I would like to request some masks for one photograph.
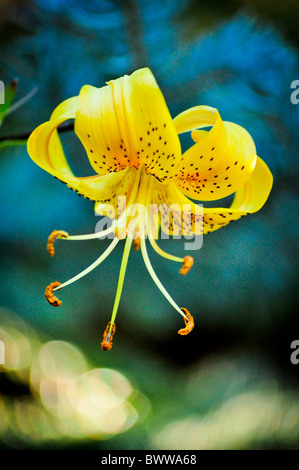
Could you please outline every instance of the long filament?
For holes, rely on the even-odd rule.
[[[166,252],[159,247],[154,238],[152,235],[151,218],[151,205],[150,205],[153,188],[154,180],[153,178],[149,183],[146,199],[147,222],[146,220],[147,227],[148,237],[152,247],[157,253],[158,254],[163,257],[172,261],[183,263],[184,259],[180,257],[175,256]]]
[[[150,275],[157,286],[161,292],[169,302],[183,317],[187,319],[186,315],[183,312],[178,306],[167,291],[158,278],[153,268],[149,259],[146,247],[146,243],[144,237],[142,237],[141,240],[141,250],[144,262],[147,268]]]
[[[63,238],[63,240],[70,240],[72,241],[94,239],[104,237],[115,231],[115,228],[120,226],[127,215],[125,210],[124,212],[118,220],[112,220],[112,226],[100,232],[90,233],[92,234],[74,235],[68,236],[67,238]],[[130,206],[135,199],[137,194],[138,189],[141,176],[141,171],[137,171],[134,181],[132,189],[127,206],[129,209],[128,214],[130,210]]]
[[[85,240],[98,238],[103,237],[113,232],[115,229],[114,223],[112,223],[111,227],[108,228],[100,232],[97,232],[89,234],[75,235],[69,236],[66,238],[62,238],[60,239],[67,240],[75,240],[73,241],[81,240]]]
[[[115,237],[111,243],[101,256],[93,263],[90,266],[80,273],[67,281],[56,288],[53,290],[59,290],[68,285],[71,284],[86,275],[91,271],[101,264],[108,256],[113,250],[119,241],[119,239]]]
[[[158,246],[156,242],[151,236],[151,234],[149,234],[149,237],[148,237],[152,247],[159,255],[172,261],[182,263],[184,262],[184,258],[178,257],[168,253],[163,250]]]

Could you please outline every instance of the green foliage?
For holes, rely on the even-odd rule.
[[[21,145],[26,145],[27,140],[25,139],[10,139],[8,138],[0,142],[0,149],[8,147],[20,146]]]
[[[0,106],[0,127],[1,127],[5,118],[9,111],[15,97],[16,91],[17,91],[18,81],[15,79],[6,87],[5,92],[5,103],[1,105]],[[2,145],[0,145],[1,149]],[[8,145],[5,146],[9,146],[9,143]]]

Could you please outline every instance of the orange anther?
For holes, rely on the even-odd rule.
[[[194,318],[193,318],[188,310],[184,308],[181,308],[181,309],[185,314],[187,318],[184,317],[185,325],[186,325],[185,328],[179,330],[178,333],[178,334],[182,335],[186,335],[190,333],[193,330],[194,326]]]
[[[68,238],[68,233],[64,231],[60,230],[54,230],[50,235],[48,238],[47,245],[47,249],[51,257],[53,257],[55,253],[54,246],[54,242],[56,239],[63,238]]]
[[[53,292],[55,290],[53,289],[61,285],[61,283],[57,281],[52,283],[48,286],[47,287],[45,291],[45,297],[50,304],[55,307],[59,307],[62,303],[57,297],[56,298]]]
[[[194,261],[192,257],[190,256],[185,256],[184,258],[183,265],[180,270],[180,274],[184,276],[185,275],[188,273],[193,265]]]
[[[109,333],[111,321],[109,322],[104,332],[103,336],[103,340],[101,343],[101,347],[103,351],[109,351],[112,347],[113,343],[112,342],[113,336],[115,332],[116,328],[116,327],[114,322],[111,330]]]

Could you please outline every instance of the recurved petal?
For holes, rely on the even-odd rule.
[[[230,222],[260,210],[267,200],[271,190],[273,182],[273,177],[268,167],[261,158],[257,157],[256,165],[253,172],[248,180],[235,194],[234,200],[229,208],[204,208],[203,218],[204,228],[204,233],[208,233],[216,230],[226,225]]]
[[[255,168],[247,182],[236,193],[232,205],[228,208],[219,207],[213,208],[206,208],[196,204],[183,194],[179,188],[172,182],[167,186],[160,184],[156,181],[152,195],[152,204],[156,204],[159,208],[160,220],[160,225],[163,232],[172,235],[180,233],[185,236],[193,234],[200,235],[201,233],[206,234],[219,229],[226,225],[230,222],[260,210],[267,200],[272,187],[273,179],[271,172],[263,160],[258,157]]]
[[[177,130],[178,134],[188,132],[190,132],[195,129],[199,129],[203,127],[212,126],[214,125],[217,119],[219,114],[217,109],[207,106],[202,105],[190,108],[176,116],[173,121]]]
[[[114,174],[105,176],[96,175],[88,177],[76,177],[72,172],[65,157],[57,130],[57,127],[66,120],[75,118],[78,106],[78,97],[73,97],[60,104],[54,111],[49,121],[41,125],[32,132],[27,145],[29,154],[35,163],[61,181],[65,183],[78,194],[92,200],[96,201],[96,208],[100,208],[100,204],[108,203],[115,207],[117,217],[117,197],[120,192],[124,195],[129,194],[136,170],[128,168],[129,172],[123,171],[118,174]]]
[[[96,172],[100,174],[117,171],[129,166],[139,169],[144,164],[146,172],[155,176],[161,181],[165,181],[174,175],[179,161],[181,152],[179,138],[163,96],[150,70],[145,68],[136,71],[131,75],[110,81],[107,86],[99,89],[88,86],[83,87],[80,93],[79,107],[75,122],[75,130],[82,142],[92,165]]]
[[[174,122],[178,133],[192,131],[192,136],[196,143],[184,153],[176,175],[177,183],[184,193],[196,200],[213,200],[222,198],[236,191],[247,181],[254,169],[256,162],[256,151],[254,143],[249,133],[239,125],[229,122],[223,122],[216,109],[203,106],[199,106],[186,111],[175,118]],[[213,126],[208,132],[195,130],[209,126]]]
[[[76,96],[65,101],[58,106],[53,113],[50,120],[42,124],[35,129],[30,136],[27,143],[27,149],[30,156],[34,162],[46,171],[67,184],[73,185],[77,185],[77,179],[72,172],[65,157],[57,131],[57,127],[65,121],[74,118],[76,113],[78,100]]]

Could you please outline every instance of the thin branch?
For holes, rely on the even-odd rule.
[[[8,140],[12,141],[19,140],[27,140],[33,131],[26,131],[26,132],[5,136],[0,136],[0,142],[2,142]],[[74,126],[73,121],[69,123],[63,124],[58,128],[58,133],[62,133],[74,130]]]
[[[38,86],[34,86],[28,94],[22,98],[17,102],[10,106],[10,107],[6,113],[6,115],[8,115],[16,110],[22,106],[27,102],[35,95],[38,90]]]

